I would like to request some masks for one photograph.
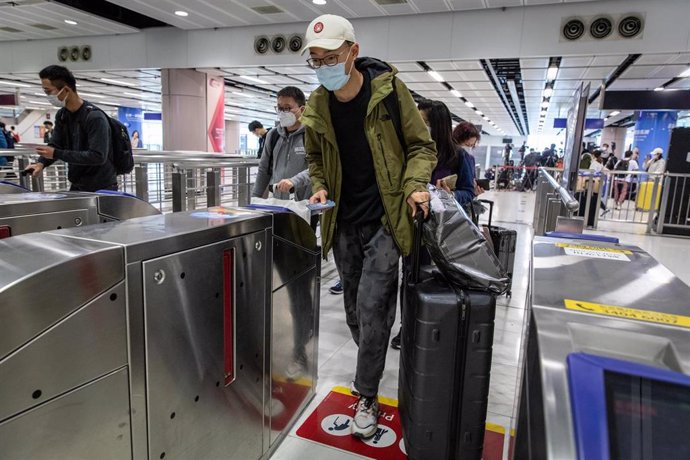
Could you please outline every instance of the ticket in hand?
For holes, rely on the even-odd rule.
[[[335,202],[331,200],[329,200],[325,203],[320,203],[308,204],[307,207],[312,211],[320,211],[332,208],[335,206]]]

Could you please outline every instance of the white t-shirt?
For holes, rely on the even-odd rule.
[[[594,159],[593,158],[591,164],[590,162],[590,167],[589,169],[596,173],[598,173],[602,171],[603,169],[603,165]]]
[[[630,159],[629,162],[628,171],[638,171],[639,169],[639,165],[636,160]],[[628,176],[627,174],[625,181],[630,183],[633,179],[633,175],[629,174]]]

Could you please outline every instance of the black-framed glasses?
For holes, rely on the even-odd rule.
[[[285,113],[292,112],[300,108],[298,107],[294,108],[290,107],[283,107],[275,106],[276,113],[281,113],[281,112]]]
[[[318,69],[324,65],[329,66],[334,66],[338,64],[339,59],[342,54],[350,49],[346,49],[337,54],[332,54],[327,56],[323,58],[310,58],[306,60],[309,66],[313,69]]]

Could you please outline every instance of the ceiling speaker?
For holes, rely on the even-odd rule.
[[[579,19],[572,19],[567,21],[563,27],[562,33],[564,38],[571,41],[580,39],[585,31],[585,25],[583,21]]]
[[[70,48],[69,55],[71,61],[75,62],[79,60],[80,54],[81,54],[80,49],[78,46],[74,46]]]
[[[618,31],[622,38],[632,38],[638,35],[642,32],[643,28],[643,22],[642,18],[634,15],[630,15],[625,17],[619,22],[618,27]]]
[[[281,53],[286,49],[287,43],[287,42],[284,36],[279,36],[272,37],[271,44],[271,49],[276,53]]]
[[[303,46],[303,38],[301,35],[297,34],[296,35],[292,35],[288,40],[288,48],[291,52],[296,53],[300,52]]]
[[[81,48],[81,59],[84,61],[90,61],[92,54],[91,47],[87,45]]]
[[[590,26],[590,34],[593,38],[598,39],[603,39],[607,37],[612,33],[613,29],[613,23],[610,18],[604,17],[600,17],[593,20]]]
[[[60,62],[66,62],[69,58],[69,49],[66,47],[59,47],[57,53],[59,63]]]
[[[255,37],[254,44],[254,51],[258,54],[265,54],[269,51],[270,47],[270,40],[265,36]]]

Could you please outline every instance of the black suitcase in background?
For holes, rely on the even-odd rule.
[[[508,276],[512,280],[513,276],[517,237],[517,231],[497,226],[492,226],[493,201],[482,199],[479,202],[488,203],[489,207],[488,228],[490,233],[495,254],[501,263]],[[510,296],[511,290],[509,289],[506,294]]]
[[[487,292],[467,291],[450,286],[438,272],[419,282],[419,253],[421,245],[421,225],[417,224],[410,273],[405,288],[399,379],[399,408],[408,458],[412,460],[481,459],[487,410],[495,312],[495,296]]]

